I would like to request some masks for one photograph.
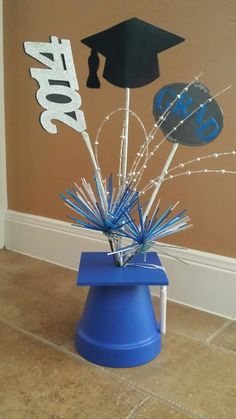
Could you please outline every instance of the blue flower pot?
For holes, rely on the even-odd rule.
[[[82,357],[96,364],[111,367],[132,367],[147,363],[156,357],[161,352],[161,335],[158,322],[156,320],[148,285],[137,285],[134,278],[136,274],[140,275],[140,270],[145,270],[139,282],[148,281],[148,276],[153,274],[149,269],[141,268],[120,268],[110,265],[112,259],[103,253],[87,253],[82,255],[78,278],[78,283],[89,284],[94,282],[94,274],[97,282],[101,281],[103,285],[94,285],[90,287],[83,313],[76,330],[76,349]],[[126,285],[119,285],[119,279],[115,278],[116,274],[121,277]],[[114,272],[113,277],[106,279],[106,272]],[[102,259],[105,265],[98,267]],[[166,277],[165,285],[169,282]],[[100,262],[95,264],[97,258]],[[159,273],[155,272],[156,278]],[[161,283],[165,282],[162,277]]]

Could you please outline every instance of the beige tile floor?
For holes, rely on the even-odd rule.
[[[163,348],[161,354],[153,361],[143,366],[126,369],[113,369],[98,367],[84,360],[75,352],[73,342],[75,326],[81,314],[86,297],[87,289],[77,288],[75,284],[76,272],[9,251],[1,249],[0,254],[0,419],[55,419],[59,418],[74,419],[126,419],[131,418],[146,419],[199,418],[236,419],[236,322],[173,303],[168,303],[168,333],[163,339]],[[154,307],[158,312],[158,299],[154,298]]]

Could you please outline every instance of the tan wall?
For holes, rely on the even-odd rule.
[[[85,88],[89,49],[80,43],[80,39],[102,30],[126,19],[135,16],[187,38],[186,42],[160,55],[161,77],[149,85],[132,91],[131,106],[141,117],[148,129],[153,123],[151,108],[154,95],[163,85],[177,81],[189,81],[204,68],[205,72],[202,81],[215,93],[231,83],[235,85],[229,92],[219,98],[225,117],[225,127],[223,133],[214,143],[201,148],[179,147],[174,164],[205,154],[236,149],[235,89],[236,83],[236,0],[145,0],[111,0],[4,0],[6,115],[8,190],[9,208],[17,211],[66,220],[67,209],[58,198],[58,194],[82,176],[91,178],[91,166],[81,136],[68,127],[60,125],[58,135],[50,135],[41,128],[38,121],[41,110],[35,99],[37,84],[29,75],[29,67],[36,67],[37,63],[23,52],[23,41],[47,41],[50,34],[71,40],[82,100],[82,107],[86,117],[89,132],[93,138],[105,114],[124,104],[124,90],[111,85],[101,78],[102,87],[99,91]],[[186,207],[194,225],[194,229],[169,238],[169,242],[213,253],[236,257],[236,176],[208,174],[181,177],[165,184],[162,188],[161,194],[163,206],[181,200],[181,207]],[[105,175],[114,170],[114,164],[117,160],[121,118],[117,116],[104,131],[101,162]],[[236,157],[229,157],[199,165],[195,168],[219,168],[236,169]],[[149,177],[155,176],[171,146],[167,143],[150,168]],[[135,122],[131,124],[130,150],[135,151],[142,138]],[[102,75],[103,59],[99,68]]]

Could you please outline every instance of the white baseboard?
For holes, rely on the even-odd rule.
[[[5,246],[5,211],[0,210],[0,249],[4,248]]]
[[[232,319],[236,319],[236,259],[226,257],[194,250],[181,248],[167,251],[183,259],[186,263],[181,262],[168,256],[161,256],[162,262],[166,269],[170,282],[168,289],[168,297],[174,301]],[[81,251],[105,251],[110,250],[102,233],[91,232],[73,227],[68,223],[57,220],[17,212],[8,210],[6,214],[6,247],[11,250],[28,255],[70,268],[77,269]],[[152,287],[152,294],[158,294],[158,287]]]

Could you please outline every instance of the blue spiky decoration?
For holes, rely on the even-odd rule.
[[[73,220],[74,225],[91,230],[100,231],[107,235],[114,235],[123,228],[126,223],[126,214],[130,212],[136,204],[138,197],[138,192],[133,192],[129,186],[124,187],[123,190],[115,194],[115,188],[113,188],[112,175],[108,178],[108,186],[106,190],[106,205],[102,200],[96,179],[95,177],[96,193],[95,195],[89,183],[87,183],[85,179],[82,179],[83,189],[76,184],[75,183],[73,188],[66,189],[67,196],[61,193],[60,196],[69,207],[86,220],[85,221],[70,215],[68,217]]]
[[[160,213],[159,202],[151,218],[152,219],[144,219],[143,209],[139,199],[139,193],[132,190],[130,185],[127,185],[117,191],[113,186],[112,175],[108,179],[107,186],[105,182],[106,202],[102,199],[96,178],[95,181],[96,192],[94,193],[90,184],[84,179],[82,179],[82,188],[75,183],[73,188],[66,189],[66,194],[60,194],[60,196],[68,207],[76,212],[80,217],[68,215],[75,226],[104,233],[108,238],[111,249],[110,255],[113,255],[117,265],[121,266],[125,266],[130,259],[135,255],[139,253],[145,253],[151,248],[157,249],[158,245],[156,240],[171,234],[176,233],[190,227],[189,223],[189,217],[185,215],[186,211],[185,209],[172,218],[169,218],[177,204],[169,206],[161,215]],[[132,243],[125,246],[120,242],[124,239],[128,239]],[[137,222],[134,217],[135,213],[138,213]]]
[[[124,259],[123,266],[135,255],[139,253],[145,253],[151,248],[159,250],[159,244],[156,240],[164,237],[184,230],[192,226],[189,224],[190,218],[184,214],[187,214],[185,209],[173,217],[169,218],[173,211],[177,207],[178,202],[174,205],[169,206],[163,213],[159,215],[160,209],[159,202],[158,204],[151,218],[152,219],[144,219],[143,210],[138,198],[136,205],[138,214],[138,222],[133,219],[129,213],[125,214],[126,223],[124,229],[118,232],[118,235],[123,237],[132,241],[132,243],[109,253],[111,254],[121,254]]]

